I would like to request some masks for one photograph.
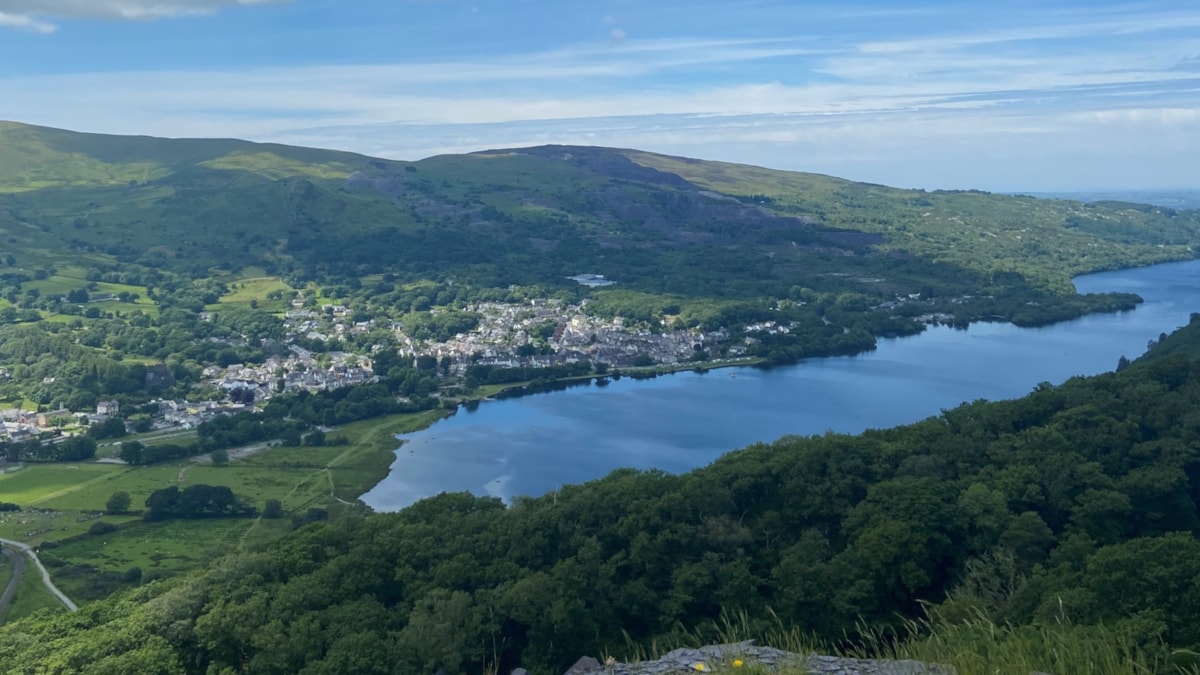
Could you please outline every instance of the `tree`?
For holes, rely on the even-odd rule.
[[[95,439],[117,438],[127,434],[127,429],[123,418],[114,416],[99,424],[93,425],[89,427],[87,435]]]
[[[230,460],[228,453],[225,449],[219,449],[212,452],[211,454],[212,466],[221,467],[228,465]]]
[[[130,441],[122,444],[120,451],[120,459],[128,464],[142,464],[145,460],[143,451],[145,447],[140,441]]]
[[[131,502],[131,498],[128,492],[120,491],[112,494],[106,504],[106,512],[110,514],[122,514],[128,512]]]
[[[273,519],[278,519],[284,517],[284,511],[281,502],[275,499],[268,499],[265,503],[262,514],[262,518]]]

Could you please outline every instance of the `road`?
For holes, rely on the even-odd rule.
[[[11,604],[15,598],[16,592],[22,580],[26,565],[25,557],[12,549],[8,548],[2,548],[3,555],[9,558],[13,566],[13,572],[10,580],[0,597],[0,623],[3,623],[5,617]]]
[[[52,581],[48,572],[42,564],[36,553],[31,547],[24,543],[0,538],[0,543],[18,550],[25,553],[31,558],[41,574],[43,583],[48,590],[65,606],[71,611],[75,611],[79,608],[69,597],[55,586]]]

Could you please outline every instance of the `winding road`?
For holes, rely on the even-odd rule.
[[[13,566],[13,572],[9,581],[0,597],[0,624],[3,622],[10,606],[15,598],[16,592],[23,578],[26,565],[25,557],[12,549],[0,547],[0,552],[9,559]]]
[[[26,544],[19,542],[0,538],[0,544],[13,548],[28,555],[41,573],[42,581],[46,588],[66,607],[71,611],[75,611],[79,608],[69,597],[55,586],[52,581],[49,574],[32,548]],[[18,565],[14,558],[14,564]]]

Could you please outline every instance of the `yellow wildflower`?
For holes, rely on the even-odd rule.
[[[732,662],[732,666],[735,668],[740,668],[744,665],[742,660],[740,659],[736,659]]]

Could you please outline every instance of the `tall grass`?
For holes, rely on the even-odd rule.
[[[1148,650],[1129,632],[1102,626],[1075,626],[1063,624],[1032,626],[1001,626],[981,614],[967,620],[952,622],[935,619],[908,621],[895,633],[878,631],[868,632],[861,647],[851,650],[853,655],[865,658],[907,659],[952,665],[960,675],[990,675],[1041,672],[1059,675],[1147,675],[1176,671],[1167,664],[1168,651],[1160,645]]]
[[[742,614],[723,616],[720,620],[687,631],[681,628],[666,637],[646,645],[638,645],[628,638],[623,661],[651,660],[674,648],[733,643],[753,639],[758,644],[804,655],[819,654],[862,659],[910,660],[952,666],[959,675],[1025,675],[1036,672],[1057,675],[1200,675],[1200,655],[1180,649],[1173,652],[1160,642],[1149,642],[1132,629],[1100,625],[1080,626],[1064,623],[1018,626],[998,624],[981,612],[964,619],[951,621],[934,615],[915,620],[906,620],[896,628],[880,629],[861,626],[853,638],[831,643],[785,625],[773,615],[774,625],[766,628]],[[749,675],[765,671],[748,661],[735,671]],[[776,671],[785,675],[803,675],[806,671],[801,666]],[[708,664],[718,672],[732,671],[730,663]]]

